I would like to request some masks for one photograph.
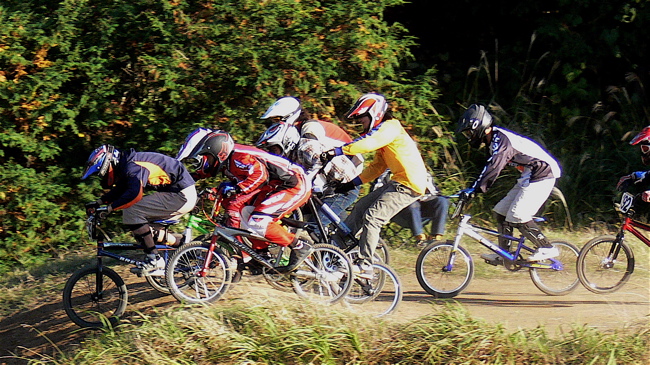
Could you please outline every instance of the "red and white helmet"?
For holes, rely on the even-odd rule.
[[[642,155],[642,162],[646,165],[650,165],[650,126],[647,126],[638,134],[631,140],[630,145],[639,145],[641,149]]]
[[[348,112],[346,118],[351,119],[355,119],[363,116],[367,114],[370,116],[371,120],[367,129],[362,132],[364,135],[381,123],[387,110],[388,105],[384,96],[376,93],[369,93],[360,97]]]
[[[288,96],[279,99],[267,109],[267,110],[259,119],[269,119],[274,118],[273,123],[286,123],[290,125],[294,124],[300,115],[302,110],[300,100],[294,97]]]

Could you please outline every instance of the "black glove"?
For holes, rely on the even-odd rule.
[[[101,205],[100,201],[98,199],[97,201],[93,201],[91,202],[85,203],[85,209],[87,214],[89,215],[95,212]]]
[[[323,165],[325,165],[331,161],[336,155],[334,149],[323,152],[320,156],[320,160]]]
[[[355,188],[356,186],[351,180],[350,182],[342,183],[335,187],[334,192],[340,194],[344,194]]]
[[[462,189],[459,195],[460,200],[462,200],[466,202],[468,202],[474,197],[475,193],[475,189],[473,188]]]

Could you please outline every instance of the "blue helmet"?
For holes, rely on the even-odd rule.
[[[87,161],[86,166],[81,179],[84,180],[96,173],[101,178],[106,181],[106,186],[112,186],[114,181],[114,169],[119,163],[120,151],[111,145],[102,145],[93,151],[90,155]]]

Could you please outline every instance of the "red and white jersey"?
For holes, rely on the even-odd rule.
[[[232,154],[226,162],[227,164],[224,174],[235,181],[243,193],[248,193],[259,188],[264,185],[271,184],[278,190],[288,189],[296,187],[302,184],[309,190],[312,187],[308,184],[304,184],[305,178],[303,168],[298,165],[294,164],[282,157],[271,154],[255,147],[240,144],[236,144]]]

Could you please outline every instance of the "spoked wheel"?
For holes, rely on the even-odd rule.
[[[171,294],[169,289],[164,275],[158,276],[145,275],[146,281],[156,290],[162,293],[167,294]],[[175,253],[175,249],[166,249],[162,250],[161,254],[164,259],[166,263],[169,262],[170,257]]]
[[[98,267],[89,267],[78,270],[67,280],[63,293],[63,304],[66,313],[73,322],[81,327],[92,328],[100,328],[106,324],[115,325],[126,309],[128,298],[127,288],[122,278],[112,269],[104,267],[99,271]]]
[[[177,251],[168,262],[166,270],[166,280],[171,293],[178,301],[190,303],[205,303],[217,300],[226,292],[230,285],[234,268],[230,268],[230,261],[218,250],[214,251],[205,274],[201,276],[209,251],[209,246],[202,243],[190,243]]]
[[[468,286],[473,277],[474,269],[474,263],[468,251],[459,245],[458,250],[454,251],[452,241],[443,242],[437,241],[430,244],[422,250],[418,256],[416,263],[416,274],[418,281],[423,289],[428,293],[437,298],[451,298],[457,295]]]
[[[569,243],[561,241],[555,241],[550,243],[559,250],[560,254],[558,257],[538,262],[537,264],[546,266],[544,267],[531,267],[529,271],[532,281],[537,288],[546,294],[556,296],[565,295],[573,291],[579,283],[576,270],[576,261],[579,253],[577,248],[573,245]]]
[[[293,282],[288,275],[278,273],[263,266],[263,275],[268,284],[274,288],[278,290],[288,292],[293,291]],[[270,247],[269,250],[274,258],[274,260],[279,260],[280,262],[279,266],[283,266],[287,264],[289,259],[290,250],[280,246],[275,247]]]
[[[582,248],[577,261],[577,271],[579,279],[583,286],[590,291],[598,294],[602,294],[614,292],[619,289],[627,282],[634,270],[635,260],[632,249],[623,241],[616,242],[616,236],[608,235],[595,238],[590,241]]]
[[[381,260],[379,261],[387,265],[390,263],[390,253],[388,245],[383,238],[380,237],[378,244],[375,250],[375,256]],[[355,251],[358,253],[359,249],[358,245],[352,249],[347,253],[349,257],[351,252]],[[353,242],[348,238],[345,243],[346,247],[352,246]],[[350,260],[353,261],[353,259]]]
[[[327,244],[318,244],[313,246],[314,251],[305,260],[291,275],[291,279],[293,283],[294,291],[300,296],[316,302],[327,303],[335,303],[343,299],[350,289],[352,278],[352,267],[345,253],[340,249],[334,246]]]
[[[393,269],[386,265],[381,263],[373,263],[373,275],[372,279],[363,278],[356,276],[353,281],[350,291],[346,297],[346,302],[350,304],[349,308],[367,314],[377,317],[387,315],[395,311],[402,299],[403,291],[401,283],[398,276]]]

